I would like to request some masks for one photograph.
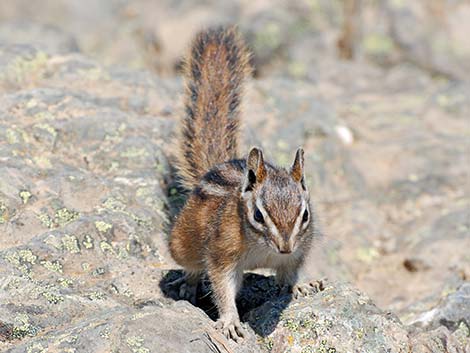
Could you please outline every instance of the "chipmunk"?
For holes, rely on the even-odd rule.
[[[251,74],[250,55],[241,37],[234,28],[217,28],[201,32],[196,36],[185,64],[185,116],[183,120],[177,164],[182,183],[191,192],[171,231],[170,240],[170,251],[175,261],[185,269],[186,275],[179,294],[194,301],[198,282],[202,274],[208,274],[219,315],[215,327],[223,332],[226,337],[237,341],[244,336],[235,301],[242,282],[244,270],[259,268],[275,268],[278,282],[292,290],[295,296],[306,293],[308,285],[297,285],[297,273],[311,245],[314,233],[313,213],[304,176],[304,152],[300,147],[297,151],[291,169],[279,168],[265,161],[262,150],[256,147],[251,149],[246,159],[237,159],[240,106],[244,80]]]

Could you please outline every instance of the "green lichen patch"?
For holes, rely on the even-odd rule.
[[[36,156],[32,158],[37,167],[41,168],[42,169],[48,169],[52,168],[52,164],[50,160],[45,156]]]
[[[463,321],[461,321],[453,334],[462,346],[463,347],[468,346],[470,343],[470,327]]]
[[[24,82],[27,80],[31,80],[32,77],[41,77],[43,73],[47,63],[48,57],[46,53],[39,51],[35,53],[35,55],[29,58],[25,57],[19,57],[14,60],[0,77],[5,77],[11,81],[18,83]]]
[[[34,296],[38,298],[42,297],[46,299],[48,303],[53,304],[58,304],[64,301],[66,299],[58,292],[58,288],[50,284],[45,284],[38,281],[32,280],[32,281],[35,285],[35,287],[31,292]]]
[[[80,75],[85,78],[89,80],[94,81],[102,80],[107,81],[111,79],[111,78],[108,72],[103,70],[99,67],[94,67],[92,68],[79,70]]]
[[[315,347],[309,344],[308,344],[303,347],[302,348],[300,352],[303,353],[316,353],[320,351],[318,350],[316,350]]]
[[[152,195],[153,191],[151,187],[140,187],[136,190],[136,194],[137,198],[145,198],[151,195]],[[173,188],[175,193],[177,193],[177,192],[176,188]],[[172,190],[171,189],[170,192],[170,196],[172,192]]]
[[[105,293],[97,291],[93,291],[93,292],[87,294],[87,298],[93,301],[104,300],[106,297]]]
[[[121,153],[121,156],[125,158],[133,159],[141,157],[146,157],[148,156],[148,152],[145,148],[129,147],[128,149]]]
[[[164,211],[165,207],[165,202],[159,198],[156,194],[154,187],[141,187],[136,190],[136,196],[139,201],[144,203],[144,204],[152,209],[159,214],[162,218],[166,218],[166,215]],[[178,201],[178,197],[180,197],[176,188],[170,188],[169,193],[169,198],[175,198],[174,201]]]
[[[49,148],[53,148],[56,144],[58,133],[56,129],[52,125],[48,124],[46,119],[42,118],[43,122],[38,123],[34,125],[34,136],[36,141],[49,144]],[[52,120],[52,116],[47,120]],[[50,112],[45,112],[46,114],[50,114]]]
[[[54,217],[54,221],[57,225],[62,226],[63,226],[75,220],[79,217],[79,213],[75,211],[67,209],[68,208],[62,208],[58,210],[57,210]]]
[[[14,277],[7,283],[6,288],[8,290],[18,290],[20,287],[22,283],[22,282],[18,277]]]
[[[23,204],[27,204],[32,197],[33,195],[27,190],[21,190],[19,193],[19,197],[20,197],[23,203]]]
[[[50,271],[58,273],[62,273],[63,272],[63,268],[61,264],[57,261],[52,261],[44,260],[42,261],[41,262],[41,266],[42,265],[47,269]]]
[[[146,228],[147,229],[152,229],[152,218],[135,214],[126,210],[126,205],[121,199],[113,197],[109,197],[102,204],[103,208],[98,209],[99,213],[107,210],[119,213],[130,217],[133,221],[137,223],[137,226]],[[162,211],[163,205],[159,204],[150,197],[145,198],[145,204],[158,212],[162,212],[163,217],[165,216]],[[95,225],[99,232],[105,233],[112,228],[112,224],[107,223],[103,221],[96,221]],[[137,197],[141,197],[145,196],[150,193],[149,189],[145,188],[139,188],[137,191]]]
[[[129,346],[133,353],[148,353],[151,351],[143,345],[144,341],[143,337],[137,336],[131,336],[126,339],[126,342],[128,346]]]
[[[290,62],[287,68],[290,75],[294,77],[295,78],[302,78],[306,76],[308,71],[308,68],[305,63],[298,61],[294,61]]]
[[[102,337],[104,339],[109,339],[110,335],[110,331],[109,328],[105,327],[107,328],[105,328],[101,331],[99,333],[100,337]]]
[[[28,346],[26,353],[46,353],[46,348],[40,343],[33,343],[32,345]]]
[[[109,172],[114,172],[118,170],[120,166],[119,162],[115,161],[111,161],[111,162],[108,169]]]
[[[274,342],[272,338],[270,337],[265,337],[267,338],[263,338],[260,342],[262,346],[266,351],[270,352],[272,351],[274,346]]]
[[[85,249],[92,249],[94,246],[93,238],[89,235],[87,233],[84,237],[83,241],[82,239],[82,244]]]
[[[54,118],[54,117],[51,112],[47,111],[41,111],[35,114],[34,115],[35,120],[44,120],[42,121],[49,120],[53,120]]]
[[[6,132],[6,139],[9,144],[14,144],[19,143],[19,136],[16,131],[15,131],[12,129],[7,129]]]
[[[112,224],[107,223],[103,221],[95,221],[95,223],[94,223],[97,230],[101,233],[105,233],[111,229],[112,228]]]
[[[105,241],[101,241],[100,244],[100,248],[104,253],[109,252],[115,254],[114,247],[113,249],[112,245]]]
[[[329,337],[333,328],[334,323],[331,319],[319,316],[311,312],[302,311],[297,315],[287,315],[283,313],[281,316],[281,324],[289,331],[288,340],[289,346],[298,346],[302,347],[302,352],[335,352],[335,348],[327,344],[327,341],[321,338]]]
[[[379,253],[377,249],[370,247],[362,247],[364,248],[359,248],[356,253],[357,258],[361,261],[365,263],[371,263],[378,258],[380,254]]]
[[[151,315],[153,314],[149,312],[145,313],[147,312],[139,312],[134,314],[133,314],[131,318],[132,321],[135,321]]]
[[[337,350],[329,345],[327,340],[326,339],[322,339],[324,340],[321,340],[320,345],[316,351],[316,352],[321,353],[337,353]]]
[[[464,93],[454,94],[446,94],[442,93],[437,96],[436,100],[438,105],[444,110],[450,113],[457,113],[459,112],[459,108],[463,106],[465,103],[467,98]]]
[[[32,265],[36,264],[37,256],[33,254],[31,250],[27,249],[22,250],[9,252],[5,255],[5,259],[11,264],[17,268],[25,264]]]
[[[70,288],[72,286],[73,282],[72,280],[64,278],[60,278],[56,281],[64,288]]]
[[[78,211],[70,210],[64,207],[59,209],[55,213],[53,218],[49,214],[45,213],[38,214],[37,217],[41,222],[44,226],[50,229],[56,228],[60,226],[64,226],[73,221],[79,218],[80,215]]]
[[[63,236],[62,241],[63,249],[73,254],[76,254],[81,252],[80,247],[78,239],[75,236],[67,234]]]
[[[124,260],[128,258],[129,257],[129,253],[127,249],[123,248],[119,248],[118,251],[117,257],[122,260]],[[126,246],[126,247],[129,246],[129,242]]]
[[[394,44],[392,40],[387,36],[375,33],[373,33],[368,35],[364,37],[363,45],[366,52],[372,55],[377,56],[387,55],[387,54],[391,53],[394,48]]]
[[[289,331],[293,332],[297,332],[299,330],[300,326],[298,321],[290,318],[288,319],[287,319],[283,322],[283,326],[289,329]]]
[[[144,228],[151,229],[152,227],[152,222],[151,218],[147,218],[139,216],[133,213],[128,213],[129,216],[136,222],[137,226],[142,227],[146,227]]]
[[[126,206],[124,202],[118,199],[113,197],[110,197],[103,202],[103,207],[109,210],[117,211],[121,211],[125,210]]]
[[[25,314],[20,314],[16,316],[15,321],[15,325],[13,326],[12,333],[12,338],[15,339],[22,339],[27,336],[32,337],[33,337],[38,333],[39,329],[38,327],[32,325],[29,321],[29,317]]]
[[[50,229],[54,228],[54,222],[52,218],[47,214],[45,213],[41,213],[43,214],[38,214],[37,217],[41,222],[43,225],[44,226]]]
[[[54,140],[57,136],[57,132],[55,128],[54,128],[50,125],[46,123],[39,123],[34,126],[35,128],[46,131],[47,133],[51,135]]]
[[[282,34],[281,28],[278,23],[272,22],[268,22],[261,30],[257,31],[254,44],[255,48],[262,49],[267,48],[272,49],[276,49],[281,45],[282,39],[281,40]]]
[[[0,201],[0,224],[3,224],[7,222],[8,220],[8,210],[6,206],[3,202]]]

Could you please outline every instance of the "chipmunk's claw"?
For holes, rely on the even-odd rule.
[[[223,335],[228,339],[232,339],[238,343],[242,341],[245,336],[245,331],[242,326],[238,318],[237,319],[233,318],[221,318],[216,322],[215,327],[216,329],[222,332]]]
[[[295,285],[291,288],[291,292],[295,300],[301,297],[304,297],[315,294],[323,290],[324,290],[324,284],[322,280],[316,280],[318,281],[313,281],[305,283],[299,283]]]

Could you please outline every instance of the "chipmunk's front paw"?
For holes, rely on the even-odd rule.
[[[293,286],[291,290],[294,298],[297,299],[300,297],[304,297],[307,296],[312,295],[321,291],[324,290],[324,284],[322,280],[317,280],[319,281],[313,281],[305,283],[299,283]]]
[[[220,331],[229,339],[233,339],[237,343],[241,341],[245,336],[245,332],[238,318],[230,316],[225,317],[221,317],[215,324],[215,328]]]

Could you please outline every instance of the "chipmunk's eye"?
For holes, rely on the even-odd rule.
[[[302,220],[303,224],[304,223],[308,221],[309,215],[307,208],[304,212]]]
[[[262,224],[264,224],[264,218],[261,212],[257,207],[254,213],[254,220],[259,223]]]

